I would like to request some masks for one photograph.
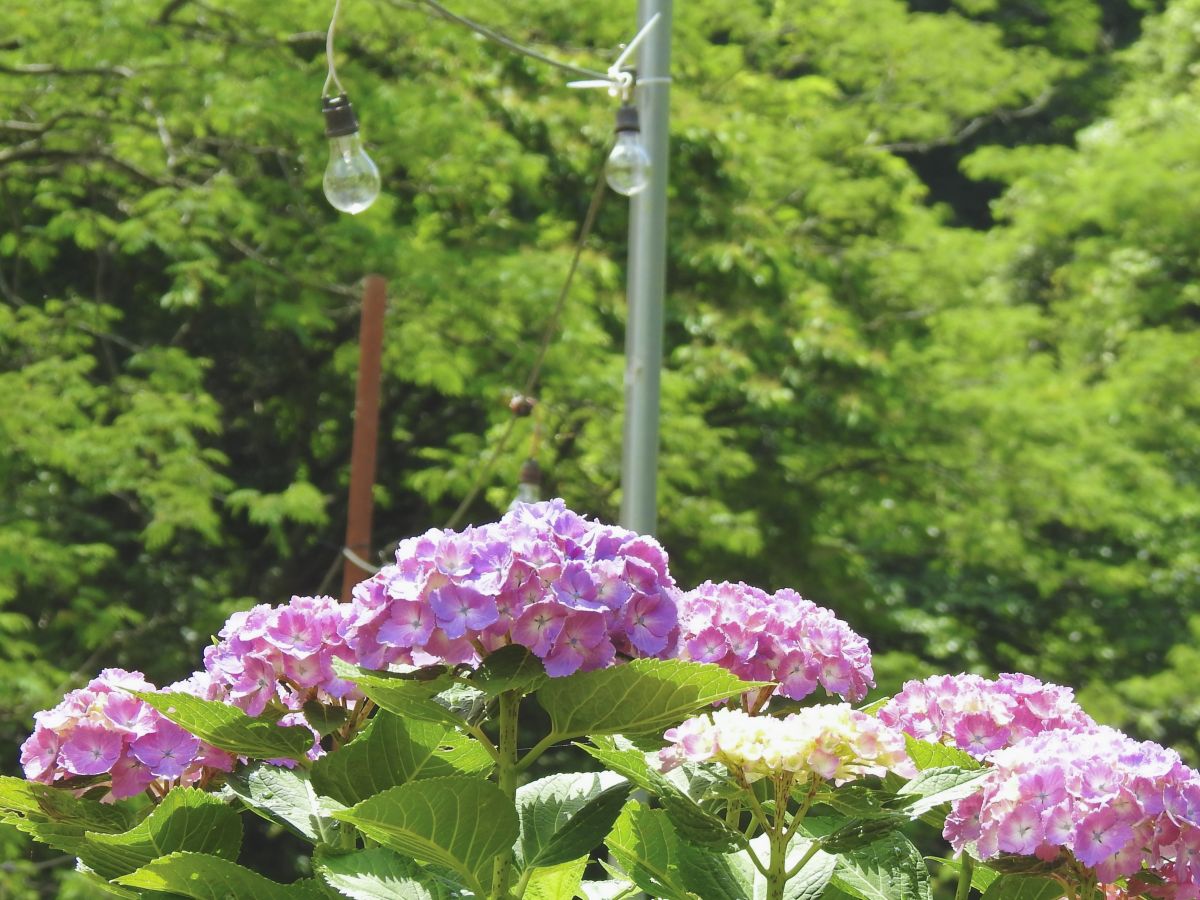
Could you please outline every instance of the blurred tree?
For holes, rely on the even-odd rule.
[[[1194,731],[1144,719],[1148,684],[1175,677],[1187,653],[1167,648],[1198,609],[1196,234],[1195,0],[1177,0],[1128,53],[1149,3],[1079,0],[1026,4],[824,0],[744,4],[694,0],[675,12],[668,332],[660,490],[662,537],[684,586],[709,577],[795,587],[837,609],[873,640],[884,686],[926,670],[1018,668],[1079,685],[1136,676],[1112,695],[1104,714],[1179,740]],[[122,664],[169,683],[197,666],[203,644],[232,608],[330,588],[339,550],[356,351],[357,278],[374,269],[391,279],[376,534],[400,537],[445,522],[508,424],[507,397],[525,381],[611,133],[610,104],[561,89],[562,73],[488,44],[404,0],[348,4],[339,34],[339,72],[352,93],[386,188],[380,203],[357,218],[335,215],[319,194],[325,155],[318,110],[328,10],[294,0],[65,0],[53,5],[14,0],[0,42],[0,624],[0,687],[15,699],[0,715],[0,745],[16,746],[35,712],[100,666]],[[552,494],[607,520],[618,511],[625,204],[607,199],[543,371],[536,415],[519,421],[467,518],[489,519],[512,498],[518,464],[535,446]],[[602,68],[633,28],[634,3],[479,0],[470,14],[562,57]]]

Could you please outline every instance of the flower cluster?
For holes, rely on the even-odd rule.
[[[361,664],[372,669],[393,664],[475,663],[484,654],[513,642],[527,647],[543,661],[550,676],[562,676],[611,664],[618,653],[630,656],[670,655],[677,635],[674,583],[668,572],[665,552],[653,539],[583,519],[558,500],[516,507],[498,522],[464,531],[434,530],[400,543],[395,562],[355,588],[352,608],[340,633]]]
[[[840,783],[865,775],[882,775],[888,770],[914,776],[902,735],[888,728],[873,717],[852,709],[848,704],[810,707],[780,719],[767,716],[752,716],[739,709],[720,709],[710,714],[689,719],[663,736],[672,744],[659,752],[660,767],[666,772],[685,761],[696,762],[718,761],[750,782],[761,777],[789,774],[806,778],[811,774]]]
[[[1003,674],[996,681],[970,674],[932,676],[922,681],[911,681],[877,713],[882,721],[919,739],[951,744],[980,759],[1026,738],[1051,730],[1080,730],[1093,727],[1095,723],[1074,701],[1071,688],[1042,682],[1025,674]]]
[[[258,605],[248,611],[233,613],[219,633],[221,641],[206,648],[204,656],[205,669],[215,683],[224,688],[225,699],[252,716],[260,715],[271,701],[279,700],[286,709],[299,710],[308,699],[326,703],[359,698],[354,685],[335,676],[332,667],[333,657],[355,662],[354,654],[340,636],[349,608],[330,597],[293,597],[289,604],[278,606]],[[290,720],[280,724],[296,724]]]
[[[770,595],[759,589],[742,584],[708,582],[683,595],[680,602],[680,656],[691,660],[716,663],[747,680],[778,682],[777,694],[798,700],[810,695],[820,683],[828,692],[857,703],[874,684],[870,652],[866,641],[830,611],[807,600],[792,590],[784,589]]]
[[[1184,765],[1176,753],[1151,742],[1139,742],[1111,728],[1098,726],[1086,731],[1057,730],[1038,735],[992,753],[988,760],[994,767],[982,781],[981,791],[955,803],[946,821],[945,835],[957,851],[974,842],[976,857],[987,860],[1005,852],[1054,859],[1064,847],[1080,862],[1092,868],[1101,883],[1113,882],[1147,868],[1167,881],[1171,898],[1200,898],[1200,775]]]
[[[140,673],[108,668],[82,689],[71,691],[55,708],[35,714],[35,731],[21,746],[21,760],[27,779],[48,783],[80,776],[110,776],[112,797],[119,799],[136,795],[158,779],[188,785],[200,779],[206,770],[231,771],[233,757],[208,745],[171,722],[128,691],[157,691]],[[190,684],[173,685],[169,690],[187,690]]]

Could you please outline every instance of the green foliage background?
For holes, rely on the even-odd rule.
[[[931,671],[1023,671],[1076,686],[1097,716],[1200,758],[1200,694],[1194,678],[1200,622],[1200,229],[1200,1],[821,0],[737,3],[689,0],[676,8],[660,531],[680,583],[742,578],[766,587],[791,586],[837,610],[873,641],[883,689]],[[387,195],[362,217],[336,216],[319,193],[325,152],[318,112],[327,4],[233,0],[7,0],[0,44],[0,614],[0,767],[11,772],[33,714],[105,665],[137,667],[164,684],[187,674],[229,610],[324,588],[341,544],[356,356],[358,278],[376,270],[391,280],[376,534],[384,541],[445,522],[508,422],[507,397],[524,382],[610,136],[612,105],[562,88],[563,74],[485,43],[404,0],[347,2],[340,33],[340,73],[353,95]],[[488,520],[512,498],[518,463],[535,447],[552,495],[609,521],[618,515],[626,203],[608,196],[544,370],[537,416],[522,420],[469,517]],[[603,69],[635,22],[633,1],[477,0],[461,10],[560,56]],[[0,890],[31,897],[47,876],[8,833]]]

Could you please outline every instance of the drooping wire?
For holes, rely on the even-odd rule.
[[[547,352],[557,330],[586,242],[590,235],[606,190],[606,183],[603,164],[597,172],[596,184],[576,242],[566,277],[541,338],[537,352],[521,392],[524,397],[530,397],[536,387]],[[509,418],[505,429],[482,464],[477,468],[475,477],[467,493],[446,523],[445,529],[455,528],[484,485],[499,458],[504,451],[514,430],[518,417],[514,415]]]
[[[335,0],[334,8],[326,37],[327,77],[322,90],[322,97],[331,97],[330,90],[331,85],[336,86],[339,94],[345,94],[345,90],[337,75],[334,48],[335,29],[340,11],[341,0]]]
[[[492,28],[454,12],[435,0],[419,0],[445,20],[458,24],[471,30],[485,38],[518,53],[571,74],[588,78],[606,78],[605,73],[558,60],[528,46],[524,45]],[[402,8],[403,4],[398,0],[386,0],[393,7]]]

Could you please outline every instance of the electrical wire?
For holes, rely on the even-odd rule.
[[[418,0],[445,20],[458,24],[471,30],[485,38],[508,49],[571,74],[588,78],[606,78],[605,73],[558,60],[519,42],[487,26],[454,12],[435,0]],[[386,0],[392,7],[403,8],[399,0]]]
[[[556,332],[587,240],[590,235],[606,190],[603,164],[601,165],[588,209],[583,220],[566,277],[551,315],[547,321],[536,355],[521,392],[524,397],[531,396],[540,376],[542,367],[550,345]],[[518,417],[513,415],[482,465],[476,471],[476,476],[468,491],[445,525],[446,530],[455,528],[482,488],[512,435]]]
[[[322,97],[331,97],[329,90],[331,85],[335,85],[340,95],[345,95],[345,90],[337,75],[334,51],[334,41],[336,25],[340,11],[341,0],[335,0],[334,9],[326,35],[327,78],[322,90]]]

